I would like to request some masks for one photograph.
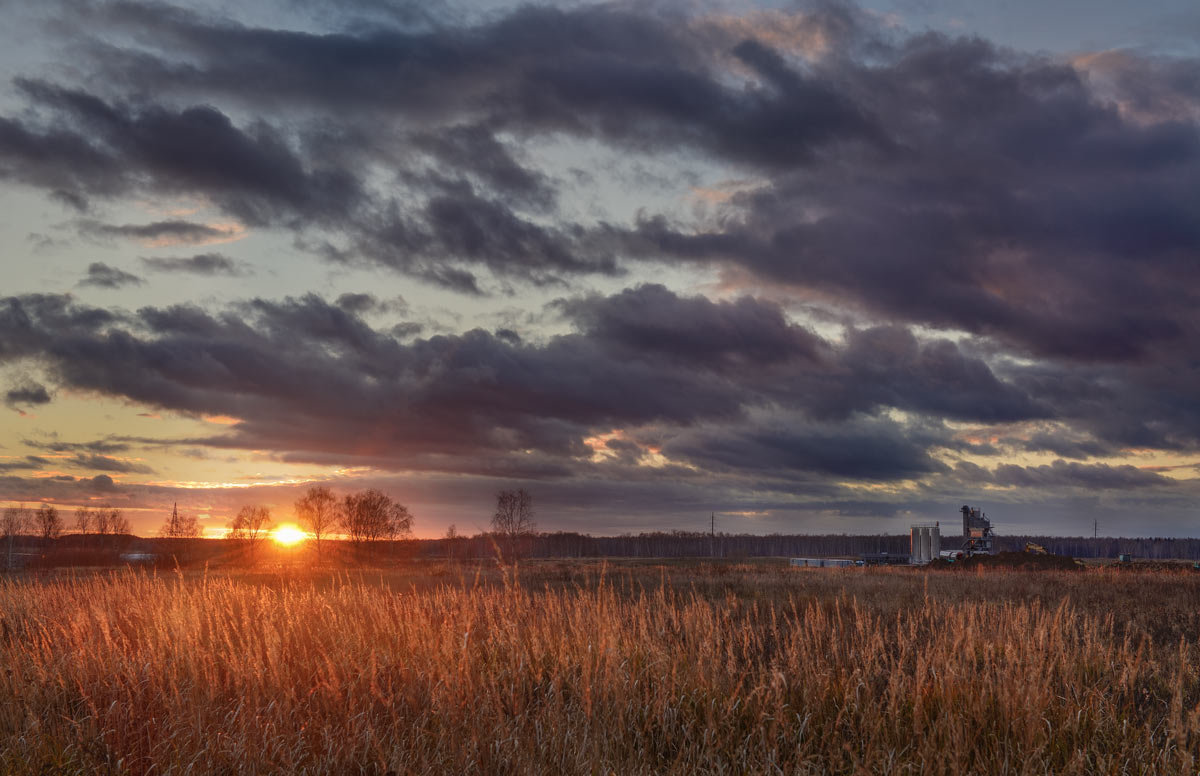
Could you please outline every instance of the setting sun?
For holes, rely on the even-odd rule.
[[[302,541],[307,538],[307,534],[297,526],[290,524],[286,524],[280,526],[273,531],[272,536],[273,540],[278,543],[285,546],[292,546]]]

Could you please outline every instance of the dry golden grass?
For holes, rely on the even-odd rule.
[[[453,573],[423,578],[377,575],[303,578],[119,574],[0,582],[0,772],[8,774],[476,773],[493,774],[991,773],[1038,774],[1197,773],[1200,740],[1200,575],[1165,573],[1125,576],[1105,572],[928,574],[906,570],[790,570],[758,565],[607,568],[547,563],[521,572],[520,582],[461,580]]]

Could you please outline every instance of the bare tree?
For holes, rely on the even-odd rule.
[[[533,497],[524,489],[515,490],[503,490],[497,493],[497,507],[492,519],[492,528],[505,544],[504,548],[509,559],[514,559],[518,556],[521,542],[526,538],[532,535],[536,527],[533,518]]]
[[[447,552],[447,560],[454,561],[456,545],[458,544],[459,535],[457,531],[456,525],[452,523],[447,528],[444,536]]]
[[[361,547],[373,542],[384,539],[394,540],[403,535],[410,534],[413,520],[412,515],[405,506],[396,502],[379,490],[371,489],[344,496],[339,523],[343,531],[351,540]]]
[[[21,507],[12,507],[6,508],[0,517],[0,529],[6,541],[7,549],[7,557],[6,568],[10,570],[14,569],[14,544],[17,537],[29,530],[30,524],[29,510],[22,505]]]
[[[106,506],[97,510],[93,516],[94,524],[94,529],[97,534],[104,536],[113,533],[111,526],[111,517],[109,508]]]
[[[78,507],[74,514],[76,531],[83,535],[90,533],[94,530],[96,514],[92,510],[86,507]]]
[[[131,530],[129,521],[119,509],[106,506],[99,511],[106,514],[109,533],[115,536],[129,534]]]
[[[129,520],[123,516],[120,510],[107,505],[105,505],[95,510],[93,517],[95,532],[101,535],[115,535],[126,534],[130,532]]]
[[[159,536],[166,538],[177,538],[190,539],[199,538],[202,534],[202,529],[195,515],[181,515],[178,511],[176,503],[171,514],[160,529]]]
[[[256,549],[267,537],[271,522],[270,511],[266,506],[243,506],[233,521],[227,538],[244,545],[247,549],[250,561],[253,564]]]
[[[322,555],[322,541],[328,537],[338,522],[338,508],[337,499],[327,486],[312,486],[294,505],[296,514],[302,525],[311,536],[320,563]]]
[[[50,505],[42,504],[34,514],[34,524],[38,532],[44,540],[56,539],[61,534],[63,527],[63,521],[56,507]]]

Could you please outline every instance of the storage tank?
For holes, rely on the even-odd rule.
[[[941,551],[941,545],[940,528],[935,524],[915,524],[910,527],[910,562],[914,564],[925,564],[937,557]]]

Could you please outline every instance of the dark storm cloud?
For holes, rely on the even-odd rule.
[[[88,479],[80,479],[76,481],[79,487],[84,490],[99,493],[114,493],[119,492],[113,479],[108,475],[101,474]]]
[[[1086,464],[1056,460],[1052,464],[1036,466],[1021,466],[1009,464],[1003,464],[995,468],[992,479],[996,484],[1004,486],[1033,488],[1074,487],[1093,489],[1119,489],[1169,485],[1174,481],[1155,472],[1137,468],[1130,465]]]
[[[0,159],[26,159],[32,154],[43,154],[42,165],[64,169],[45,173],[62,180],[81,194],[106,194],[139,191],[148,177],[153,190],[184,193],[201,192],[216,199],[225,211],[252,225],[301,216],[321,219],[342,213],[358,196],[352,176],[340,170],[309,170],[279,132],[261,121],[242,129],[220,110],[206,105],[178,109],[157,105],[132,106],[116,101],[110,102],[85,91],[29,79],[18,79],[16,85],[34,107],[50,116],[47,127],[14,126],[12,132],[47,146],[54,137],[75,135],[77,142],[90,148],[90,160],[76,154],[50,156],[47,149],[29,149],[15,140],[7,144],[0,130]],[[23,180],[31,175],[18,166],[13,176]]]
[[[1077,364],[1068,369],[1056,364],[1034,364],[1011,370],[1011,382],[1022,390],[1040,397],[1054,409],[1055,416],[1068,423],[1072,432],[1060,435],[1057,445],[1068,444],[1073,438],[1085,443],[1095,442],[1109,452],[1130,449],[1156,449],[1176,451],[1194,451],[1200,448],[1200,413],[1193,398],[1200,389],[1200,364],[1167,350],[1159,360],[1138,364]],[[1055,451],[1053,446],[1045,445],[1044,449]]]
[[[51,402],[51,397],[45,386],[31,381],[26,381],[5,391],[5,402],[7,406],[14,408],[20,405],[30,406],[47,404]]]
[[[1117,451],[1114,445],[1105,443],[1089,435],[1082,435],[1065,428],[1058,428],[1051,431],[1040,431],[1019,442],[1022,448],[1031,452],[1049,452],[1063,458],[1076,459],[1084,459],[1109,455]]]
[[[761,79],[757,85],[730,84],[709,50],[711,38],[691,34],[675,20],[603,8],[528,8],[470,27],[441,26],[417,32],[386,28],[328,35],[250,28],[162,6],[127,3],[83,11],[82,48],[112,84],[126,84],[111,97],[42,81],[18,80],[35,116],[11,120],[10,142],[0,145],[0,159],[13,158],[7,175],[82,202],[84,196],[159,191],[199,194],[247,224],[341,229],[348,241],[325,251],[331,258],[372,261],[465,293],[480,292],[474,266],[541,284],[557,282],[562,275],[618,272],[611,243],[570,221],[549,225],[525,212],[552,213],[557,193],[548,175],[518,160],[517,146],[535,135],[562,134],[643,150],[689,148],[767,169],[808,162],[822,145],[858,142],[889,148],[880,126],[835,85],[794,69],[775,53],[752,41],[723,41],[734,57]],[[406,198],[368,189],[369,170],[392,169],[411,187]],[[145,95],[168,93],[193,95],[201,103],[183,108],[152,103]],[[262,118],[240,126],[207,101],[215,99]],[[130,32],[137,46],[107,45],[95,33],[104,29]],[[294,113],[291,135],[261,109],[269,104]],[[164,47],[146,50],[149,39]]]
[[[907,428],[886,420],[823,425],[819,424],[795,427],[777,424],[759,428],[738,428],[727,432],[709,431],[682,434],[663,447],[665,455],[716,471],[755,470],[784,476],[791,471],[820,473],[853,480],[890,480],[914,478],[946,469],[929,455],[929,447],[937,440],[919,429]]]
[[[1200,172],[1194,61],[1124,57],[1118,66],[1096,57],[1076,66],[999,48],[983,40],[887,29],[850,5],[819,2],[790,17],[800,43],[750,20],[608,6],[526,7],[468,21],[401,23],[395,17],[352,14],[357,26],[322,34],[252,26],[159,4],[122,3],[77,10],[75,44],[95,79],[82,86],[18,81],[30,111],[0,122],[0,172],[60,196],[111,196],[148,190],[202,196],[243,223],[295,229],[313,249],[338,262],[372,262],[471,295],[489,290],[480,270],[541,285],[584,274],[618,275],[631,260],[669,261],[737,270],[874,316],[990,337],[1029,356],[1102,362],[1146,360],[1182,347],[1197,328]],[[538,164],[537,148],[545,140],[596,143],[623,155],[651,154],[732,169],[762,185],[730,196],[710,223],[692,224],[646,210],[634,224],[582,222],[564,209],[562,184]]]
[[[0,329],[5,333],[0,339],[0,359],[8,361],[37,353],[50,346],[52,336],[71,335],[81,336],[96,335],[109,326],[123,319],[122,315],[102,309],[75,304],[71,296],[63,294],[27,294],[18,298],[12,297],[0,300]]]
[[[731,302],[714,302],[704,297],[680,298],[662,285],[648,284],[608,297],[594,296],[558,302],[558,307],[592,338],[612,349],[642,354],[650,352],[663,359],[700,363],[708,367],[724,363],[735,369],[741,364],[782,362],[797,359],[816,360],[819,341],[811,332],[788,322],[779,307],[747,297]]]
[[[724,229],[699,235],[647,217],[635,233],[647,256],[666,252],[681,259],[738,263],[763,276],[802,288],[815,288],[887,317],[995,336],[1029,353],[1050,357],[1128,361],[1147,357],[1158,347],[1178,347],[1195,328],[1197,264],[1187,259],[1200,247],[1200,220],[1190,205],[1200,194],[1200,140],[1195,122],[1167,121],[1147,125],[1123,117],[1112,104],[1097,98],[1074,69],[1001,51],[983,42],[927,35],[905,40],[886,53],[887,66],[840,68],[849,90],[891,120],[887,127],[903,151],[880,164],[861,163],[776,175],[768,186],[736,196]]]
[[[199,443],[266,450],[288,460],[512,477],[583,477],[603,468],[636,471],[662,451],[674,477],[718,475],[745,486],[813,488],[838,480],[948,479],[942,455],[1037,453],[1079,460],[1139,450],[1200,450],[1200,369],[1194,354],[1200,316],[1200,140],[1196,60],[1119,55],[1064,61],[1000,48],[980,39],[886,29],[868,14],[835,2],[764,20],[629,6],[527,7],[462,19],[360,10],[327,34],[261,27],[152,2],[84,6],[55,26],[79,81],[17,80],[14,109],[0,116],[0,177],[38,188],[70,208],[84,237],[195,244],[236,238],[244,226],[290,232],[297,244],[339,265],[374,264],[468,295],[537,284],[575,295],[552,308],[574,329],[554,338],[506,328],[423,337],[419,322],[367,323],[405,308],[369,294],[254,301],[216,311],[195,306],[147,307],[132,314],[87,307],[67,297],[29,296],[0,301],[0,361],[41,360],[52,383],[186,413],[232,415],[243,422]],[[628,223],[580,202],[622,173],[593,167],[574,179],[562,169],[589,165],[593,148],[605,158],[660,164],[706,186],[714,175],[738,181],[688,218],[648,203]],[[1039,489],[1164,485],[1152,472],[1061,461],[1044,467],[979,468],[979,482]],[[581,278],[651,271],[662,263],[720,273],[729,300],[715,301],[647,284],[608,296],[576,293]],[[102,205],[175,195],[205,202],[237,227],[173,220],[131,225],[98,220]],[[153,271],[229,273],[220,260],[146,259]],[[794,303],[844,330],[824,338],[788,318]],[[978,440],[964,442],[960,424],[999,426]],[[768,287],[780,304],[736,293]]]
[[[281,106],[325,105],[335,110],[380,111],[441,123],[469,116],[487,120],[489,126],[518,132],[559,131],[617,139],[635,146],[665,148],[686,144],[765,166],[808,159],[823,142],[855,140],[888,144],[879,126],[829,82],[808,77],[758,42],[725,38],[717,43],[762,79],[751,88],[726,83],[713,58],[711,31],[695,35],[679,19],[601,6],[570,9],[524,6],[490,21],[470,26],[443,25],[420,31],[381,27],[353,33],[319,35],[214,22],[165,6],[125,4],[99,13],[111,23],[133,32],[152,32],[164,51],[142,51],[105,47],[93,53],[101,65],[142,89],[169,88]],[[185,51],[201,60],[200,67],[171,61],[169,51]],[[477,149],[490,141],[479,135],[467,141]],[[451,133],[464,131],[458,121]]]
[[[540,210],[549,210],[553,205],[556,193],[549,180],[542,174],[519,164],[513,156],[512,151],[499,142],[493,132],[482,126],[457,126],[448,130],[418,136],[413,139],[417,146],[436,157],[440,165],[475,176],[492,189]]]
[[[100,288],[115,289],[127,286],[135,286],[142,285],[144,281],[139,277],[130,273],[100,262],[93,262],[88,267],[87,275],[78,284],[82,286],[90,286]]]
[[[207,253],[184,257],[153,257],[140,259],[147,269],[157,272],[184,273],[206,276],[240,276],[246,274],[244,267],[237,261],[218,253]]]
[[[942,339],[920,341],[907,329],[891,326],[851,331],[840,360],[843,367],[853,375],[834,391],[827,392],[820,400],[820,410],[833,418],[867,407],[884,406],[921,412],[952,419],[1003,422],[1049,416],[1053,411],[1029,393],[999,379],[984,360],[964,353],[955,343]]]
[[[577,321],[579,331],[540,342],[480,330],[401,343],[389,333],[374,329],[352,310],[367,300],[332,305],[313,295],[276,301],[257,299],[216,314],[190,305],[140,309],[135,317],[115,316],[103,333],[79,328],[72,321],[89,317],[88,308],[65,300],[55,306],[42,297],[7,299],[8,318],[0,318],[0,335],[14,347],[8,358],[38,358],[60,384],[175,411],[241,418],[226,434],[187,443],[279,451],[290,460],[347,460],[381,468],[484,472],[565,472],[589,464],[596,451],[584,439],[614,429],[639,429],[623,448],[608,447],[621,461],[644,458],[652,447],[677,451],[678,458],[718,470],[732,467],[726,448],[742,450],[745,470],[776,478],[806,472],[850,478],[889,479],[939,470],[928,450],[951,443],[948,434],[935,425],[869,419],[889,406],[916,404],[905,388],[883,393],[856,392],[855,360],[869,358],[870,341],[840,347],[787,322],[778,306],[749,298],[726,302],[676,296],[660,286],[643,286],[606,298],[594,296],[559,302],[555,307]],[[907,371],[924,392],[956,392],[973,385],[985,419],[1018,394],[988,371],[972,367],[940,377],[947,363],[975,363],[960,355],[955,360],[914,358]],[[791,430],[736,426],[754,413],[775,408],[790,412]],[[685,429],[711,423],[729,429],[716,436],[696,430],[675,438]],[[762,473],[770,450],[785,456],[777,471]],[[843,429],[825,420],[836,397]],[[952,403],[925,398],[928,407]]]

